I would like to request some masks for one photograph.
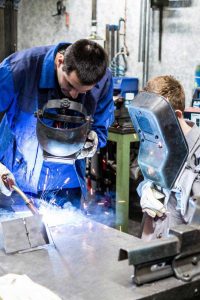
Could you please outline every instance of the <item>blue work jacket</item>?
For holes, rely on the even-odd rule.
[[[41,99],[47,101],[51,99],[59,99],[58,85],[55,70],[54,58],[59,48],[70,44],[62,43],[55,46],[46,46],[33,48],[14,53],[3,61],[0,65],[0,112],[6,112],[0,125],[0,160],[13,174],[19,187],[25,192],[36,193],[42,189],[40,181],[44,181],[44,171],[49,170],[43,159],[43,155],[36,136],[36,124],[37,120],[34,115],[40,105]],[[108,128],[113,121],[113,112],[114,108],[113,101],[113,86],[111,72],[107,69],[106,73],[102,79],[95,85],[93,89],[85,94],[80,94],[76,99],[84,104],[89,114],[93,115],[93,120],[92,129],[97,133],[99,141],[99,147],[103,147],[106,143],[108,131]],[[86,192],[85,179],[85,160],[76,160],[74,165],[55,163],[50,163],[51,175],[57,182],[57,189],[63,187],[64,178],[71,178],[65,186],[70,188],[80,186],[84,196]],[[51,185],[47,187],[51,190]]]

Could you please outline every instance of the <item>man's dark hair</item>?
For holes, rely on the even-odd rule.
[[[86,85],[92,85],[96,83],[101,80],[104,75],[106,71],[108,61],[106,52],[100,45],[93,41],[85,39],[82,39],[77,41],[71,45],[65,50],[64,57],[64,63],[63,70],[69,75],[72,71],[76,71],[77,76],[81,84]]]

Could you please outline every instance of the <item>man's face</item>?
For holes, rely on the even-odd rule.
[[[65,70],[64,72],[63,69],[63,62],[64,58],[62,54],[58,54],[58,56],[56,62],[57,77],[59,85],[63,94],[67,97],[75,99],[77,98],[79,94],[83,94],[90,90],[95,86],[93,85],[82,85],[79,80],[77,76],[76,71],[72,71],[70,74],[66,74]]]

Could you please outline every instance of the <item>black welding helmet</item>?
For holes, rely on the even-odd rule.
[[[158,185],[164,188],[171,189],[188,156],[188,146],[175,113],[169,102],[165,98],[154,93],[146,92],[140,92],[133,100],[128,109],[134,127],[139,137],[140,143],[138,161],[141,170],[145,179],[149,180]]]
[[[75,159],[83,147],[87,138],[87,135],[90,128],[91,121],[91,117],[87,115],[87,111],[82,104],[65,98],[60,100],[50,100],[44,105],[42,109],[38,110],[36,114],[37,118],[36,134],[40,145],[43,150],[44,159],[51,161],[57,161],[57,162],[69,159]]]

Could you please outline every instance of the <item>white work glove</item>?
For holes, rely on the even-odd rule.
[[[148,186],[143,189],[141,198],[140,203],[142,210],[142,211],[147,213],[150,217],[155,218],[156,216],[158,217],[162,217],[165,215],[166,211],[166,209],[163,204],[159,200],[163,199],[165,196],[165,195],[158,191]]]
[[[97,149],[98,143],[98,137],[95,131],[90,131],[87,137],[87,139],[85,143],[83,148],[77,158],[78,159],[82,159],[88,157],[93,157]]]
[[[0,192],[7,196],[10,196],[12,192],[12,185],[15,184],[15,179],[13,175],[4,165],[0,163]],[[4,175],[6,179],[4,182]]]

